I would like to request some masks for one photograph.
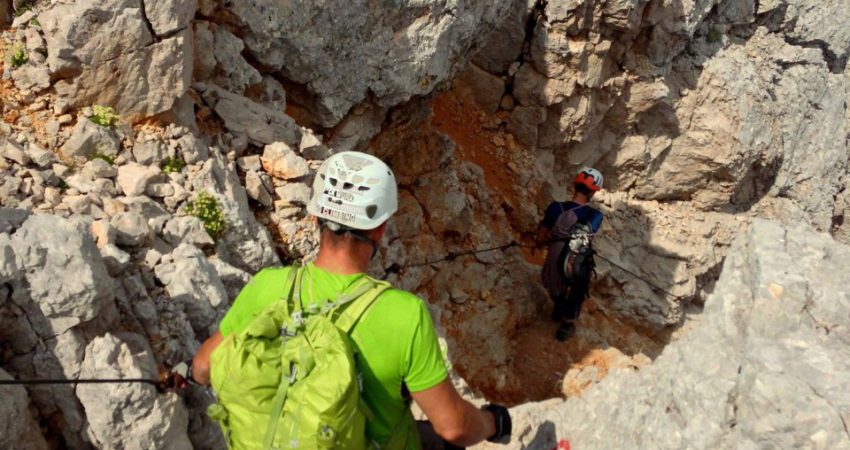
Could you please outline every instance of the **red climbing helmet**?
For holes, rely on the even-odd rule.
[[[601,189],[603,184],[603,176],[598,170],[588,167],[583,167],[574,179],[574,183],[583,185],[593,192],[595,192]]]

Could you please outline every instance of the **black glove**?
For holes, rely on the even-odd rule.
[[[190,384],[198,384],[193,380],[192,367],[192,359],[179,363],[172,368],[168,369],[163,384],[166,389],[185,388]]]
[[[502,405],[488,404],[482,407],[482,409],[490,412],[494,415],[496,432],[486,440],[486,441],[505,444],[509,442],[512,430],[512,423],[508,409]]]

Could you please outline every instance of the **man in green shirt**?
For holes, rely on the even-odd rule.
[[[510,436],[510,418],[506,408],[490,404],[480,410],[461,398],[451,383],[431,318],[423,301],[411,293],[396,289],[383,292],[355,325],[350,335],[358,354],[357,367],[363,378],[363,399],[374,415],[366,424],[367,439],[382,446],[390,439],[395,426],[410,415],[409,400],[415,401],[428,417],[435,433],[451,445],[462,446],[473,445],[484,440],[501,441]],[[317,217],[321,226],[321,240],[317,260],[307,265],[301,286],[301,297],[304,302],[333,298],[363,278],[386,228],[386,221],[397,211],[397,185],[391,170],[379,158],[359,152],[341,152],[327,159],[316,176],[308,212]],[[254,317],[272,302],[267,295],[258,295],[261,291],[282,282],[292,268],[282,270],[263,270],[243,289],[220,324],[219,330],[203,344],[194,359],[192,376],[197,383],[209,384],[210,355],[226,336],[237,333],[246,327]],[[406,449],[421,449],[420,442],[406,442]]]

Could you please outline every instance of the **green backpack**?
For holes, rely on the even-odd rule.
[[[361,398],[355,355],[349,333],[361,316],[390,285],[365,276],[336,299],[323,305],[311,304],[302,309],[300,294],[304,268],[292,267],[281,291],[283,296],[260,313],[243,331],[228,335],[211,355],[211,383],[217,395],[217,402],[209,407],[207,414],[221,425],[229,449],[366,449],[365,423],[369,410]]]

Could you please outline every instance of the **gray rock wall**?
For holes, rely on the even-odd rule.
[[[850,249],[805,225],[788,227],[772,222],[758,220],[732,244],[715,292],[709,297],[699,321],[688,335],[667,347],[652,365],[637,372],[632,369],[618,370],[577,398],[514,407],[516,439],[505,448],[551,450],[559,439],[567,439],[573,448],[594,449],[627,448],[681,449],[786,448],[850,448],[850,439],[846,425],[850,408],[850,370],[847,366],[850,307],[847,273],[834,270],[850,263]]]

